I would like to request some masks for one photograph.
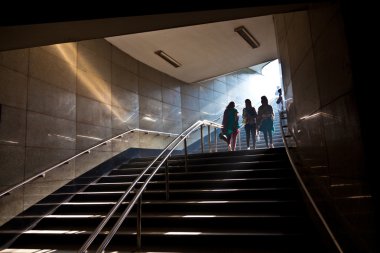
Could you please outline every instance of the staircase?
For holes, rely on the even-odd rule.
[[[295,177],[283,148],[275,148],[229,152],[223,152],[189,155],[188,169],[186,173],[182,156],[174,156],[169,160],[170,196],[166,201],[164,168],[155,176],[142,197],[142,249],[138,252],[257,252],[261,253],[288,252],[327,252],[317,238],[304,207]],[[149,163],[154,158],[137,158],[130,161],[100,177],[89,172],[60,189],[0,227],[0,247],[5,250],[0,252],[14,252],[18,249],[50,249],[56,252],[76,252],[81,246],[133,180]],[[107,252],[136,252],[136,210],[132,210],[131,214],[123,224],[107,248]],[[90,251],[95,250],[107,233],[103,231],[91,246]],[[113,224],[119,218],[114,216],[109,223]],[[109,230],[111,225],[107,223],[105,231]],[[117,217],[123,210],[117,210]],[[13,237],[13,243],[7,244]]]
[[[284,145],[281,133],[280,116],[280,111],[275,116],[273,124],[274,130],[272,133],[272,137],[273,143],[275,148],[280,147],[284,147]],[[245,129],[243,124],[241,124],[240,133],[240,138],[238,134],[237,141],[236,150],[247,150],[246,134]],[[258,136],[256,136],[256,149],[267,149],[263,133],[257,130]],[[217,129],[217,151],[227,151],[227,144],[222,140],[218,138],[219,132],[220,134],[220,129]],[[189,147],[189,151],[192,153],[197,153],[201,152],[200,145],[200,140]],[[211,150],[215,150],[215,136],[213,132],[211,134]],[[208,136],[204,136],[204,152],[209,150],[208,140]],[[250,146],[252,149],[252,137],[250,137]],[[269,136],[268,141],[269,143]]]

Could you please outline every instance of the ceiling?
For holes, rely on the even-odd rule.
[[[264,16],[190,26],[169,29],[111,37],[105,39],[129,55],[138,60],[173,77],[188,83],[196,82],[212,78],[276,59],[277,57],[277,49],[272,15]],[[238,33],[234,32],[234,28],[244,26],[260,44],[259,48],[252,49]],[[155,52],[160,49],[182,64],[177,69],[159,57]]]

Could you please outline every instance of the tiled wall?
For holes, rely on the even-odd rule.
[[[297,151],[301,156],[303,165],[300,169],[321,209],[333,230],[347,252],[351,252],[355,248],[361,252],[368,252],[374,246],[374,234],[373,205],[366,178],[367,168],[364,167],[363,156],[363,147],[355,96],[353,89],[348,49],[339,7],[335,5],[314,6],[311,10],[278,15],[274,16],[281,65],[289,120],[288,124],[295,135],[298,144]]]
[[[196,84],[186,84],[137,61],[119,50],[104,40],[92,40],[75,43],[60,44],[35,48],[0,52],[0,101],[1,107],[0,132],[0,191],[5,189],[109,137],[114,136],[130,128],[138,128],[175,133],[179,133],[199,119],[215,119],[221,114],[230,100],[240,99],[241,103],[246,99],[238,96],[250,94],[235,87],[246,77],[247,73],[237,73]],[[132,134],[81,157],[33,182],[7,196],[0,199],[0,225],[67,182],[114,155],[130,147],[155,148],[165,147],[172,138],[140,134]]]

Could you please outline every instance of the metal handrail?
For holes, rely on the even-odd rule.
[[[47,173],[63,165],[67,164],[72,160],[84,154],[88,154],[89,153],[94,149],[100,146],[105,145],[111,141],[120,138],[129,133],[138,132],[143,132],[149,134],[167,135],[170,137],[175,137],[179,135],[177,134],[169,133],[157,131],[146,130],[138,128],[134,128],[126,131],[113,137],[107,139],[91,147],[56,164],[50,167],[35,175],[28,178],[20,183],[17,184],[0,193],[0,198],[8,194],[14,190],[40,177],[45,177],[46,173]]]
[[[170,143],[166,147],[141,173],[128,188],[124,193],[119,199],[118,201],[82,246],[78,252],[82,253],[86,252],[88,248],[98,235],[109,220],[125,199],[130,193],[136,185],[158,159],[163,158],[157,167],[152,171],[139,190],[135,194],[134,198],[130,201],[128,205],[111,230],[107,234],[106,238],[104,239],[102,243],[99,247],[96,252],[100,253],[104,250],[111,240],[137,201],[137,200],[141,198],[142,193],[150,181],[162,165],[168,159],[171,154],[179,144],[183,141],[185,142],[185,153],[187,149],[186,146],[186,138],[194,131],[199,127],[202,127],[203,125],[212,126],[216,128],[220,128],[223,126],[212,121],[204,120],[200,120],[195,123],[187,129],[178,136]],[[137,233],[138,238],[142,235],[139,235],[139,227]],[[141,243],[141,239],[137,239],[138,243]],[[168,152],[169,147],[172,147],[170,151]],[[166,153],[167,152],[166,156],[162,156]],[[139,201],[139,202],[141,206],[141,201]]]
[[[282,122],[283,119],[288,119],[283,116],[285,112],[281,112],[279,115],[280,119],[281,131],[282,137],[287,155],[291,164],[292,168],[296,175],[298,182],[301,186],[301,187],[308,199],[321,222],[328,233],[335,246],[340,253],[344,253],[342,248],[338,242],[329,226],[323,216],[319,209],[310,193],[304,183],[303,180],[298,171],[294,161],[290,153],[287,141],[285,135],[284,128]],[[298,142],[297,141],[293,134],[294,133],[290,131],[291,132],[291,136],[294,140],[296,144]]]

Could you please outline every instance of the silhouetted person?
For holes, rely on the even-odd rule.
[[[223,125],[222,132],[227,138],[228,150],[230,151],[234,151],[236,147],[236,138],[239,131],[238,116],[238,112],[235,107],[235,104],[232,100],[227,106],[224,112],[223,117]]]
[[[278,111],[283,111],[283,101],[282,94],[282,90],[278,85],[277,88],[278,88],[276,93],[278,96],[277,101],[276,99],[276,103],[278,106]]]
[[[274,115],[272,106],[268,104],[268,100],[266,96],[262,96],[261,99],[261,104],[262,104],[258,109],[258,119],[259,129],[262,133],[263,132],[266,145],[267,148],[273,148],[272,131],[274,131],[273,125],[273,121]],[[268,143],[268,134],[269,136],[269,146]]]
[[[256,127],[257,113],[255,109],[251,104],[251,100],[247,99],[245,101],[245,107],[243,110],[243,121],[246,134],[246,139],[247,149],[250,149],[250,136],[252,136],[252,140],[253,148],[254,150],[256,146]]]

